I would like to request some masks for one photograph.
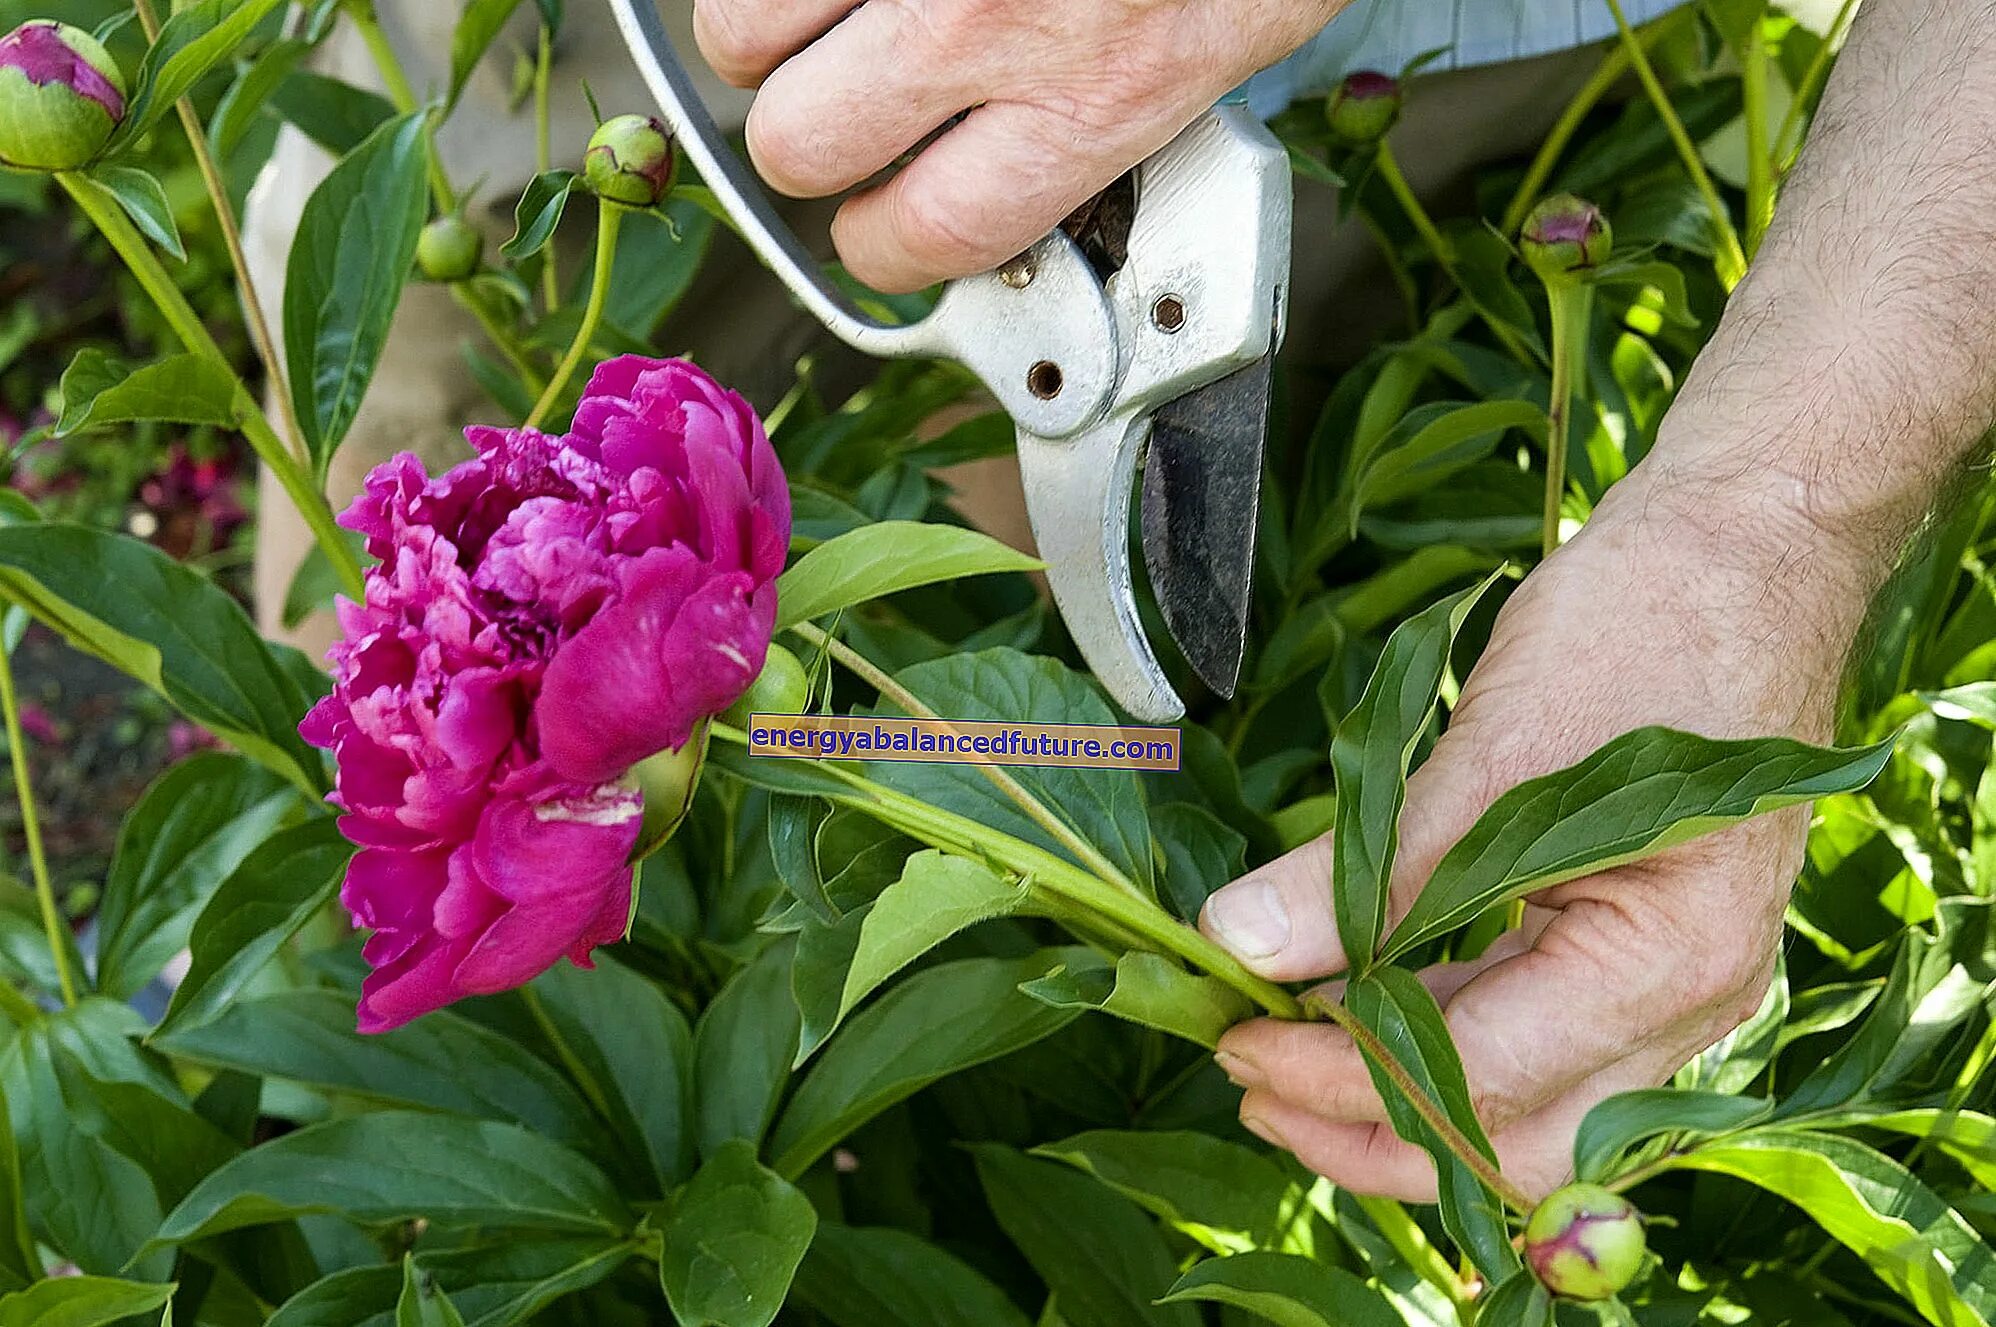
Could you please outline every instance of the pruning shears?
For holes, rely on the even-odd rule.
[[[1139,620],[1129,553],[1130,504],[1141,471],[1143,556],[1167,629],[1196,673],[1223,696],[1236,690],[1244,650],[1275,351],[1283,336],[1291,246],[1292,188],[1286,152],[1243,105],[1218,105],[1069,221],[996,271],[947,283],[932,311],[916,324],[890,325],[865,315],[836,288],[784,222],[715,125],[650,0],[609,0],[635,60],[691,161],[758,256],[832,334],[865,354],[954,360],[974,372],[1014,421],[1027,508],[1055,600],[1085,660],[1116,700],[1141,722],[1170,722],[1185,712]]]

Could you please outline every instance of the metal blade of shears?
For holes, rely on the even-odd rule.
[[[1244,654],[1273,378],[1273,352],[1260,360],[1160,407],[1155,414],[1144,465],[1141,515],[1144,558],[1161,612],[1182,653],[1205,683],[1226,698],[1235,693]]]

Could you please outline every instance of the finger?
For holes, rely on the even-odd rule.
[[[1084,132],[1077,121],[1027,103],[993,102],[973,111],[885,185],[849,199],[833,225],[833,238],[848,269],[862,282],[887,293],[907,293],[943,280],[985,271],[1026,250],[1074,210],[1168,140],[1177,123],[1163,122],[1164,136],[1156,141]]]
[[[860,8],[766,78],[745,126],[747,143],[754,165],[773,189],[793,197],[825,197],[848,189],[887,167],[957,113],[979,101],[979,69],[966,52],[939,49],[936,34],[920,22],[909,5],[873,3]]]
[[[756,86],[786,60],[834,26],[855,7],[854,0],[784,0],[776,5],[766,0],[695,0],[693,16],[695,41],[711,67],[730,85],[744,88]]]

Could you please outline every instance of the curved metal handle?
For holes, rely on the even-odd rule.
[[[1084,256],[1065,234],[1055,230],[1004,270],[950,283],[931,315],[904,327],[881,323],[859,310],[836,288],[778,213],[742,159],[729,148],[680,58],[652,0],[609,0],[632,56],[692,163],[736,223],[743,238],[800,303],[840,340],[865,353],[888,358],[931,357],[957,360],[976,373],[1019,425],[1044,438],[1066,438],[1102,418],[1114,393],[1118,366],[1116,321],[1108,301]]]

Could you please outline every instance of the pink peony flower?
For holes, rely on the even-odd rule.
[[[380,565],[369,572],[365,604],[340,603],[344,639],[329,654],[336,686],[300,726],[307,740],[336,753],[342,832],[358,846],[341,897],[359,925],[373,929],[359,1015],[362,1031],[383,1031],[460,998],[521,986],[564,956],[585,967],[593,948],[623,936],[643,801],[628,770],[651,755],[685,746],[706,718],[728,708],[758,676],[774,625],[775,589],[791,533],[787,485],[758,418],[742,399],[687,362],[622,357],[596,370],[567,437],[483,428],[466,431],[479,455],[434,479],[407,453],[379,466],[341,522],[361,534]]]

